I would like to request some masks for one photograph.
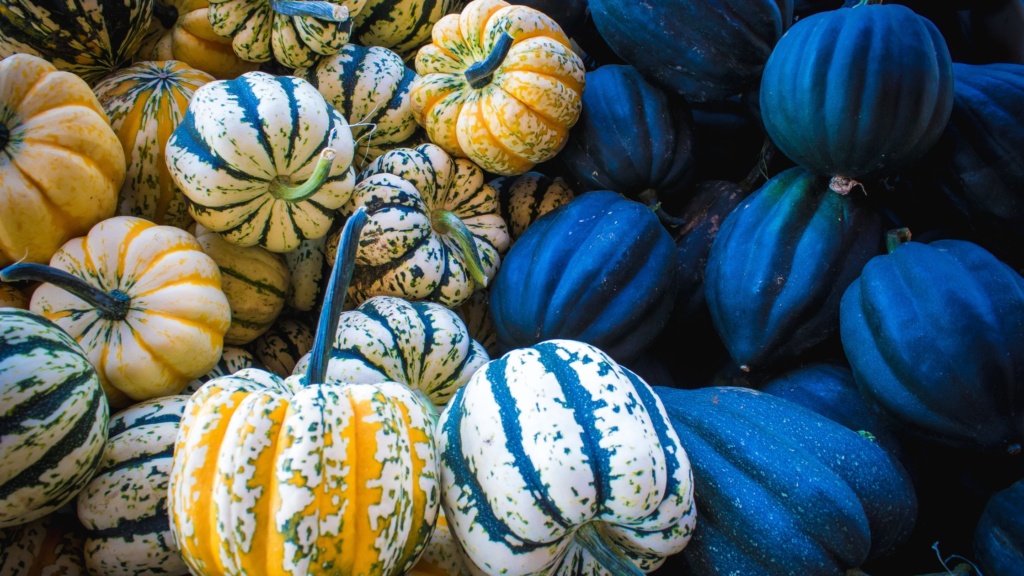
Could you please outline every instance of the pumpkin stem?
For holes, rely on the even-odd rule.
[[[618,576],[641,576],[645,573],[638,568],[616,548],[609,544],[606,537],[602,536],[596,522],[585,523],[576,530],[575,541],[589,552],[605,570]]]
[[[450,211],[441,209],[433,211],[431,215],[431,224],[438,233],[454,240],[462,252],[470,277],[479,288],[486,288],[488,281],[475,240],[463,221]]]
[[[7,282],[27,281],[44,282],[54,285],[85,301],[99,311],[102,318],[110,320],[123,320],[127,315],[131,306],[131,297],[119,290],[107,292],[91,284],[82,278],[56,268],[41,264],[24,262],[11,265],[0,271],[0,280]]]
[[[335,150],[331,148],[325,148],[320,154],[312,175],[303,184],[295,186],[289,183],[285,177],[278,176],[270,182],[270,193],[275,197],[290,202],[297,202],[302,201],[317,193],[322,185],[326,182],[336,156]]]
[[[339,23],[350,21],[349,7],[331,2],[316,0],[271,0],[271,9],[278,14],[289,16],[312,17],[323,21]]]
[[[829,187],[832,191],[844,196],[848,195],[854,188],[859,187],[866,195],[866,191],[862,183],[852,178],[841,176],[835,176],[830,180]]]
[[[491,81],[493,74],[507,55],[513,42],[513,38],[506,32],[503,32],[494,45],[491,52],[485,59],[470,66],[464,73],[467,80],[472,88],[477,89],[487,86]]]
[[[174,6],[164,4],[160,2],[154,2],[153,12],[153,16],[160,24],[163,28],[168,29],[173,28],[179,17],[179,12]]]
[[[326,378],[326,373],[329,360],[349,284],[354,271],[356,255],[360,234],[368,219],[365,207],[360,207],[347,220],[341,232],[333,269],[326,289],[325,296],[317,326],[306,375],[306,385],[322,384]]]
[[[912,236],[909,228],[904,227],[888,231],[886,235],[886,243],[887,253],[892,253],[898,246],[911,240]]]

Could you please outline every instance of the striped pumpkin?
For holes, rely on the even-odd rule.
[[[645,382],[590,345],[568,340],[553,340],[515,350],[481,368],[447,405],[438,425],[438,448],[441,455],[442,504],[451,530],[476,568],[490,574],[637,574],[653,570],[688,543],[695,524],[692,477],[689,461],[659,399]]]
[[[196,392],[204,384],[210,380],[223,376],[229,376],[245,368],[261,368],[252,353],[242,348],[234,346],[225,346],[220,359],[215,367],[204,375],[194,379],[182,390],[182,394],[190,395]]]
[[[109,435],[101,464],[96,474],[77,498],[77,515],[85,530],[84,549],[86,565],[91,574],[107,576],[147,576],[153,574],[172,576],[186,576],[188,572],[171,532],[167,506],[167,491],[175,441],[188,396],[177,395],[153,399],[139,403],[112,416],[110,420]]]
[[[360,170],[386,150],[397,147],[411,137],[418,127],[409,104],[409,86],[416,76],[395,52],[383,47],[365,47],[349,44],[336,54],[319,60],[314,66],[295,70],[295,75],[308,81],[316,87],[334,107],[340,111],[351,126],[356,145],[356,165]]]
[[[502,215],[509,227],[510,239],[512,243],[521,236],[528,226],[540,217],[558,207],[569,203],[574,197],[574,192],[562,177],[551,178],[538,172],[531,171],[517,176],[498,177],[489,183],[497,190]]]
[[[0,57],[7,57],[17,53],[33,54],[50,62],[59,69],[74,73],[90,84],[97,82],[100,78],[130,62],[139,47],[148,28],[153,12],[154,0],[66,0],[62,2],[31,0],[5,0],[0,7]]]
[[[9,576],[86,576],[87,572],[83,555],[81,530],[73,516],[59,512],[55,512],[32,522],[0,530],[0,573]]]
[[[407,54],[429,41],[433,25],[442,17],[451,12],[462,4],[462,0],[368,0],[356,16],[352,33],[352,42],[362,46],[376,46],[388,48],[401,55]]]
[[[110,74],[95,85],[94,91],[123,147],[127,163],[127,173],[118,198],[118,214],[143,217],[156,223],[186,228],[193,222],[188,210],[186,198],[171,178],[167,168],[164,151],[170,135],[179,124],[196,89],[215,78],[178,60],[138,63]]]
[[[0,308],[0,439],[0,462],[4,463],[0,471],[0,528],[24,524],[43,517],[70,502],[87,483],[99,465],[107,433],[109,411],[97,372],[79,344],[56,325],[38,314],[13,308]]]
[[[398,149],[387,152],[361,173],[346,212],[365,206],[371,216],[361,241],[355,274],[349,294],[358,304],[375,295],[390,295],[412,300],[433,301],[447,307],[456,307],[469,298],[476,288],[485,286],[496,274],[501,254],[508,249],[507,228],[499,213],[497,194],[484,180],[484,174],[476,165],[464,159],[453,159],[435,144],[424,144],[412,149]]]
[[[299,360],[313,348],[314,332],[307,322],[295,315],[285,314],[280,317],[268,331],[251,343],[250,348],[261,367],[283,379],[291,374]]]
[[[420,77],[412,84],[410,95],[412,108],[418,122],[425,127],[430,139],[454,156],[469,158],[485,170],[500,175],[520,174],[555,156],[567,142],[569,130],[577,121],[581,110],[585,73],[583,61],[573,51],[569,39],[554,20],[532,7],[508,4],[502,0],[473,0],[460,13],[443,16],[432,29],[432,42],[418,50],[414,68]]]
[[[249,72],[233,80],[214,81],[200,87],[193,96],[185,116],[168,141],[166,152],[169,172],[190,201],[190,213],[198,224],[223,235],[228,241],[243,246],[258,245],[275,252],[287,252],[297,247],[302,240],[323,237],[329,232],[336,210],[349,200],[354,181],[352,133],[346,121],[310,83],[296,77]]]

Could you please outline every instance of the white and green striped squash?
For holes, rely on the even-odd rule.
[[[454,159],[435,144],[424,144],[411,149],[402,148],[386,152],[360,174],[349,204],[343,209],[347,214],[365,205],[370,216],[356,259],[356,270],[348,295],[358,304],[375,295],[391,295],[414,301],[432,301],[452,309],[467,300],[476,289],[485,287],[497,272],[501,256],[508,248],[509,241],[506,224],[500,215],[496,191],[486,184],[483,171],[467,159]]]
[[[302,240],[326,236],[339,208],[349,201],[354,181],[352,132],[343,116],[307,81],[291,76],[276,76],[263,72],[248,72],[235,79],[210,82],[196,90],[184,118],[168,140],[166,152],[169,171],[190,202],[189,210],[196,222],[241,246],[257,245],[278,253],[294,250]]]
[[[388,48],[401,55],[409,54],[429,40],[433,26],[442,17],[461,7],[461,0],[369,0],[355,17],[351,40],[356,44],[364,46],[376,46]]]
[[[107,435],[109,408],[96,370],[79,344],[55,324],[36,313],[13,308],[0,308],[0,463],[0,528],[24,524],[43,517],[69,503],[88,482],[99,465]]]
[[[448,404],[438,423],[438,447],[441,454],[442,505],[451,530],[461,544],[468,560],[486,573],[515,575],[536,574],[638,574],[658,568],[667,556],[683,550],[696,524],[691,465],[659,399],[644,381],[591,345],[569,340],[552,340],[512,351],[482,367]]]
[[[406,66],[398,54],[386,48],[374,46],[368,47],[349,44],[336,54],[319,60],[314,66],[297,69],[293,74],[310,82],[323,94],[328,101],[344,115],[351,127],[356,144],[356,166],[360,170],[385,151],[399,146],[413,136],[418,126],[409,103],[409,86],[416,76],[415,72]]]
[[[58,511],[26,524],[0,529],[0,574],[7,576],[87,576],[87,571],[83,554],[81,529],[73,515]]]
[[[322,292],[331,268],[326,258],[328,235],[320,238],[301,241],[297,247],[283,254],[287,265],[290,271],[291,282],[286,297],[286,305],[300,312],[308,312],[314,309],[322,300]]]
[[[455,310],[465,325],[471,338],[480,343],[492,359],[500,355],[497,343],[497,335],[491,317],[489,307],[489,289],[475,291],[472,296],[457,308]]]
[[[216,366],[204,375],[192,380],[180,393],[184,395],[190,395],[194,393],[204,384],[210,380],[223,376],[229,376],[245,368],[261,368],[252,353],[243,348],[235,346],[225,346],[220,359]]]
[[[188,570],[181,558],[171,530],[167,506],[167,496],[174,445],[188,395],[173,395],[148,400],[121,411],[111,417],[108,437],[101,465],[92,479],[77,498],[77,515],[84,528],[84,550],[86,566],[91,574],[106,576],[148,576],[154,574],[185,576]]]
[[[251,343],[249,347],[259,364],[266,370],[282,378],[286,377],[291,374],[300,359],[311,350],[315,335],[313,330],[307,322],[300,316],[286,313],[280,317],[268,331]]]
[[[166,143],[174,129],[180,124],[195,90],[214,79],[211,75],[182,62],[181,61],[140,62],[105,76],[93,89],[124,149],[127,165],[126,176],[118,197],[118,214],[142,217],[157,223],[186,228],[193,222],[188,212],[187,199],[170,176],[165,159]]]
[[[560,177],[551,178],[539,172],[531,171],[515,176],[505,176],[494,179],[489,184],[497,190],[502,215],[509,227],[510,240],[513,244],[532,223],[545,214],[558,207],[568,203],[574,198],[574,192],[565,180]]]
[[[465,384],[474,372],[490,360],[482,345],[471,337],[464,323],[454,311],[432,302],[411,302],[392,296],[377,296],[367,300],[354,310],[341,312],[327,368],[328,378],[342,382],[363,383],[395,381],[421,391],[438,407],[445,405],[456,390]],[[295,372],[305,372],[309,362],[308,354],[295,366]]]
[[[4,58],[16,53],[25,53],[41,57],[50,62],[57,68],[77,74],[90,84],[94,84],[103,76],[129,63],[139,48],[148,29],[154,10],[154,0],[67,0],[60,2],[33,0],[5,0],[0,7],[0,57]]]

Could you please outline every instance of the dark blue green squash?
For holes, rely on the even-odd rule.
[[[715,327],[735,363],[745,371],[763,371],[789,361],[838,333],[839,302],[846,287],[859,275],[862,265],[883,251],[884,234],[881,219],[859,191],[845,196],[829,189],[827,177],[817,176],[799,166],[777,174],[729,214],[713,242],[705,271],[705,298]]]
[[[917,505],[914,491],[906,472],[889,453],[865,437],[829,419],[781,398],[745,388],[716,387],[688,390],[654,387],[691,461],[699,520],[689,545],[666,564],[665,574],[722,575],[842,575],[845,570],[858,567],[869,558],[885,555],[902,543],[913,527]]]
[[[890,253],[873,258],[843,295],[840,311],[841,342],[861,394],[902,428],[929,443],[980,450],[1020,452],[1024,436],[1024,277],[975,243],[959,240],[938,240],[927,244],[913,241],[895,243]]]
[[[1001,575],[1024,574],[1024,477],[1010,486],[994,494],[987,503],[976,526],[974,542],[975,557],[981,571],[985,575]]]
[[[646,347],[663,327],[673,303],[676,272],[673,241],[651,208],[610,191],[595,191],[581,195],[541,217],[528,227],[505,256],[490,289],[489,307],[500,353],[551,339],[573,339],[596,346],[619,362],[630,362]]]
[[[953,77],[951,56],[940,32],[932,23],[903,5],[860,4],[853,7],[820,12],[797,21],[777,44],[765,66],[760,87],[760,110],[767,134],[789,159],[819,174],[848,179],[867,179],[886,175],[918,159],[935,144],[949,117],[953,101]]]

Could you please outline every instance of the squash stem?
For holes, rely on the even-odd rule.
[[[0,280],[12,282],[21,281],[45,282],[56,286],[85,301],[97,309],[102,317],[109,320],[123,320],[127,315],[131,306],[131,298],[119,289],[108,292],[96,287],[80,277],[50,266],[34,263],[24,262],[11,265],[0,271]]]
[[[310,355],[310,360],[306,374],[306,385],[324,384],[329,360],[346,295],[355,267],[355,259],[358,248],[358,241],[362,230],[369,218],[364,207],[360,207],[347,220],[341,232],[332,272],[329,279]]]
[[[273,11],[278,14],[289,16],[312,17],[324,21],[338,23],[350,21],[350,14],[347,6],[319,0],[272,0],[270,4]]]
[[[477,246],[472,234],[461,219],[449,210],[440,209],[432,212],[431,217],[432,227],[441,235],[452,238],[461,250],[470,276],[476,286],[480,288],[486,288],[488,281],[482,263]]]
[[[328,177],[337,153],[333,148],[325,148],[320,155],[312,175],[301,185],[292,185],[279,175],[270,182],[270,193],[275,197],[290,202],[297,202],[302,201],[317,193]]]
[[[618,550],[608,543],[607,539],[601,535],[597,523],[592,521],[585,523],[577,529],[575,536],[576,543],[585,548],[606,571],[617,576],[642,576],[645,574],[634,563],[629,560]]]
[[[493,75],[507,55],[513,42],[513,38],[506,32],[503,32],[494,45],[491,52],[485,59],[470,66],[464,73],[467,80],[472,88],[477,89],[487,86],[491,81]]]
[[[887,253],[892,253],[896,248],[902,244],[910,241],[912,236],[909,228],[899,228],[888,231],[886,235],[886,243]]]

